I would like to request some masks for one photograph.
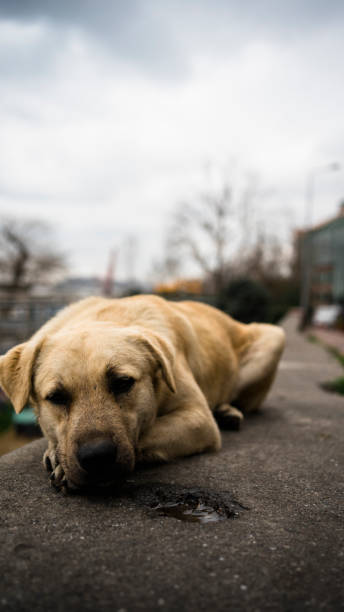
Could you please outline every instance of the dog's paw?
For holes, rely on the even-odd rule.
[[[68,489],[67,480],[65,476],[64,470],[60,464],[58,464],[55,468],[50,475],[50,479],[51,485],[56,489],[54,490],[60,491],[65,494],[65,492],[66,494]]]
[[[50,446],[48,446],[47,450],[44,452],[43,457],[43,465],[48,472],[51,473],[54,471],[58,464],[57,454],[56,451],[56,447]]]
[[[64,471],[61,465],[58,460],[56,449],[55,447],[48,447],[43,456],[43,464],[46,469],[50,474],[50,481],[52,486],[58,491],[67,492],[67,482]]]
[[[236,408],[227,404],[222,404],[218,406],[214,412],[214,415],[219,425],[223,429],[235,430],[237,431],[239,430],[244,419],[243,413]]]

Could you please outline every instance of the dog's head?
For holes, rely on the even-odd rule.
[[[20,412],[28,401],[35,407],[41,427],[45,435],[57,448],[58,457],[68,482],[77,487],[89,484],[103,484],[114,481],[135,467],[135,451],[139,438],[153,424],[163,394],[176,391],[173,373],[173,346],[158,334],[139,327],[120,328],[104,322],[96,322],[63,330],[50,335],[38,334],[29,341],[15,347],[0,359],[0,384],[13,403],[16,412]]]

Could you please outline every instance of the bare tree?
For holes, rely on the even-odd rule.
[[[0,221],[0,288],[10,296],[19,292],[24,293],[28,292],[38,284],[45,283],[54,279],[56,274],[65,269],[65,258],[52,244],[51,228],[46,224],[36,220],[28,220],[22,221],[15,218],[5,218]]]
[[[224,184],[221,189],[216,192],[203,193],[195,203],[181,203],[174,215],[172,223],[169,229],[166,244],[169,253],[165,259],[166,268],[172,270],[178,268],[178,262],[184,258],[190,258],[198,265],[204,276],[210,281],[214,294],[222,290],[229,258],[228,249],[231,234],[232,194],[228,184]]]
[[[266,284],[270,281],[288,274],[289,255],[282,240],[276,233],[275,215],[271,220],[271,214],[264,213],[264,201],[272,196],[273,191],[260,188],[257,176],[248,175],[241,190],[235,189],[224,179],[218,188],[210,188],[191,202],[184,202],[177,207],[167,231],[165,243],[165,259],[155,264],[155,270],[170,281],[181,275],[183,264],[193,262],[199,269],[209,293],[218,295],[231,280],[241,277],[245,277]],[[282,211],[277,221],[281,220]]]
[[[267,230],[262,224],[258,224],[250,244],[239,249],[233,258],[231,265],[232,275],[235,271],[235,276],[246,277],[259,281],[266,285],[271,280],[288,275],[290,267],[290,258],[281,241],[277,236],[270,233]]]

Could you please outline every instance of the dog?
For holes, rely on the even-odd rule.
[[[34,407],[40,427],[48,442],[43,461],[57,489],[77,489],[87,486],[107,486],[119,481],[134,469],[137,462],[165,462],[197,453],[220,450],[221,438],[217,421],[223,426],[238,429],[243,419],[243,413],[257,411],[271,387],[285,342],[285,334],[281,328],[267,324],[243,324],[211,306],[191,301],[171,302],[154,295],[139,295],[122,299],[88,298],[65,308],[35,333],[30,340],[13,348],[0,358],[0,383],[18,414],[28,402]]]

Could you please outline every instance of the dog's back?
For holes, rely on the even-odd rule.
[[[210,408],[214,409],[220,403],[235,400],[245,410],[255,409],[265,396],[273,380],[279,358],[284,346],[284,332],[276,326],[255,323],[247,325],[239,322],[214,307],[199,302],[191,301],[172,302],[155,295],[138,295],[125,298],[113,299],[98,297],[87,298],[66,308],[45,325],[38,333],[45,334],[93,321],[113,322],[115,326],[124,327],[137,326],[155,331],[169,340],[176,350],[176,360],[189,368],[206,397]]]

